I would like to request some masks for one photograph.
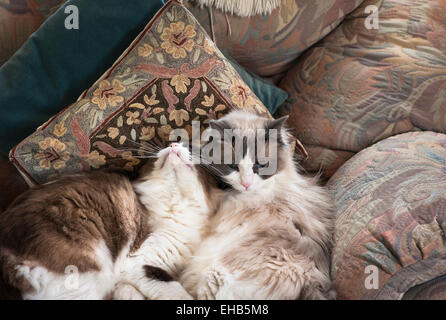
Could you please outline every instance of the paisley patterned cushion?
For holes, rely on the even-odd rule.
[[[149,141],[161,145],[165,145],[172,130],[176,128],[185,129],[191,138],[191,122],[198,119],[202,124],[202,131],[210,119],[217,119],[233,108],[248,108],[264,115],[270,116],[266,108],[243,81],[220,51],[216,47],[192,15],[178,1],[172,0],[158,13],[121,57],[91,88],[84,92],[77,102],[55,116],[11,151],[10,158],[31,183],[44,183],[63,174],[105,167],[121,167],[132,172],[142,165],[137,149],[140,144]]]
[[[432,280],[415,287],[409,290],[402,298],[402,300],[446,300],[446,276],[442,276]]]
[[[411,288],[437,278],[446,274],[446,247],[444,234],[446,226],[446,135],[432,132],[410,132],[386,139],[359,153],[341,167],[329,181],[329,186],[333,191],[337,208],[335,231],[335,244],[333,252],[332,272],[339,299],[399,299]],[[365,269],[370,265],[377,266],[374,284],[371,269]]]
[[[10,58],[14,52],[16,52],[34,31],[42,24],[44,20],[54,12],[65,0],[0,0],[0,66]]]
[[[283,0],[281,6],[268,16],[243,17],[228,15],[216,9],[202,9],[192,1],[185,1],[186,5],[210,35],[214,34],[216,43],[221,50],[233,57],[244,67],[262,76],[272,76],[287,70],[292,66],[293,62],[300,54],[329,33],[343,20],[344,16],[356,8],[364,0]]]
[[[279,115],[290,114],[290,124],[311,155],[304,166],[311,171],[318,171],[322,166],[328,177],[344,162],[357,152],[387,137],[410,131],[428,130],[444,132],[446,128],[446,2],[441,0],[368,0],[348,16],[344,22],[321,42],[307,52],[279,85],[290,94],[290,99],[279,111]],[[379,10],[379,29],[366,29],[366,22],[372,22],[365,10],[368,5],[375,5]]]

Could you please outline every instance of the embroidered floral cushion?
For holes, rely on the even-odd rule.
[[[243,81],[220,51],[215,46],[204,30],[190,13],[178,1],[172,0],[159,11],[133,43],[105,74],[73,104],[52,118],[34,133],[19,144],[11,152],[9,157],[30,183],[44,183],[64,174],[106,167],[120,167],[132,172],[142,165],[137,149],[140,143],[150,142],[162,145],[167,143],[171,131],[176,128],[185,129],[191,138],[192,120],[201,121],[203,131],[210,119],[218,119],[233,108],[246,108],[263,115],[270,116],[266,108]]]
[[[0,152],[7,154],[15,145],[34,132],[36,128],[66,106],[73,103],[85,89],[91,86],[120,56],[163,5],[162,0],[134,0],[130,1],[114,0],[95,1],[87,0],[68,0],[34,32],[25,43],[0,69]],[[11,8],[20,12],[27,12],[27,6],[34,9],[41,2],[39,9],[47,8],[42,12],[47,12],[49,6],[61,1],[51,0],[11,0]],[[68,5],[77,7],[79,14],[79,29],[67,29],[64,25],[68,15],[65,11]],[[3,43],[2,32],[7,29],[2,29],[1,4],[10,0],[0,0],[0,57]],[[17,15],[18,21],[26,22],[22,15]],[[14,28],[19,32],[20,28],[16,24]],[[7,27],[15,25],[11,23]]]
[[[446,129],[446,19],[446,2],[439,0],[425,1],[397,0],[374,0],[365,2],[347,17],[345,21],[321,42],[304,54],[279,85],[291,95],[289,99],[278,112],[278,115],[290,114],[290,125],[309,152],[309,158],[303,165],[309,171],[318,172],[322,167],[326,177],[331,176],[343,163],[357,152],[387,137],[410,131],[428,130],[444,133]],[[379,9],[377,13],[379,20],[369,18],[370,14],[365,12],[368,5],[374,5]]]
[[[444,235],[446,224],[446,135],[432,132],[411,132],[388,138],[359,153],[343,165],[329,181],[329,186],[333,191],[336,205],[335,242],[332,261],[332,274],[339,299],[400,299],[411,288],[446,275],[446,248]]]
[[[264,77],[276,75],[288,70],[293,65],[300,54],[324,37],[338,25],[348,13],[354,10],[364,0],[283,0],[282,5],[267,16],[240,17],[235,15],[226,14],[217,9],[201,8],[194,0],[189,0],[184,2],[209,34],[215,36],[215,42],[220,49],[234,58],[244,67]]]

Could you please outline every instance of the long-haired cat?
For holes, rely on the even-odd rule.
[[[49,299],[97,299],[110,298],[133,299],[137,298],[158,299],[190,299],[191,297],[175,279],[200,241],[204,226],[219,201],[213,198],[219,192],[211,192],[213,187],[200,169],[192,163],[189,151],[181,145],[174,143],[169,147],[158,152],[156,161],[142,168],[140,179],[133,183],[123,174],[107,172],[94,172],[66,177],[52,183],[34,188],[19,197],[8,209],[0,215],[0,298]]]
[[[216,121],[211,122],[210,126],[224,137],[224,132],[229,131],[236,139],[228,140],[222,139],[220,148],[229,146],[234,152],[237,139],[243,142],[243,153],[238,161],[232,154],[233,163],[215,164],[211,168],[229,187],[215,216],[211,217],[210,230],[181,276],[180,281],[188,292],[198,299],[333,299],[335,296],[329,274],[333,222],[332,217],[332,202],[326,190],[318,186],[314,180],[303,177],[296,169],[290,149],[287,135],[283,125],[286,118],[271,120],[243,111],[235,111]],[[260,149],[267,156],[277,153],[275,172],[260,173],[267,165],[258,157]],[[266,131],[263,145],[256,140],[260,128]],[[275,128],[277,139],[272,137]]]

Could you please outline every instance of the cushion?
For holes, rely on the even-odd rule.
[[[386,139],[360,152],[342,166],[330,180],[328,184],[334,195],[336,206],[336,216],[332,265],[332,274],[339,299],[401,299],[411,288],[446,275],[446,248],[444,235],[446,224],[446,135],[432,132],[410,132]]]
[[[67,16],[62,8],[42,26],[25,46],[0,72],[0,87],[8,89],[0,91],[0,102],[10,107],[0,118],[0,151],[7,153],[17,143],[34,131],[37,126],[62,109],[64,105],[74,102],[84,89],[90,86],[119,56],[161,6],[161,0],[153,1],[133,1],[131,6],[119,1],[108,1],[105,9],[98,3],[93,4],[84,0],[74,0],[67,3],[76,5],[81,13],[80,30],[67,30],[62,27]],[[286,92],[245,70],[232,59],[230,60],[236,70],[264,104],[273,112],[288,98]],[[118,16],[116,12],[123,13]]]
[[[203,9],[193,1],[185,1],[185,4],[197,18],[209,34],[214,35],[216,44],[224,52],[230,55],[244,67],[261,76],[272,76],[287,70],[293,65],[294,61],[303,52],[325,36],[331,31],[343,20],[344,16],[356,8],[364,0],[334,0],[330,1],[324,0],[283,0],[281,6],[273,11],[270,15],[265,16],[243,17],[227,14],[217,9]]]
[[[12,0],[8,1],[2,1],[2,5],[0,7],[0,66],[6,62],[21,46],[36,29],[41,25],[43,21],[57,9],[64,0]]]
[[[120,0],[107,0],[107,5],[102,1],[78,0],[70,0],[45,22],[38,31],[33,34],[25,45],[6,63],[0,69],[0,105],[1,109],[0,126],[0,151],[7,153],[16,144],[32,132],[41,124],[68,104],[73,103],[85,89],[92,85],[97,78],[101,76],[128,46],[153,16],[163,5],[161,0],[135,0],[128,2]],[[76,5],[79,10],[79,30],[68,30],[63,26],[67,15],[63,12],[66,5]]]
[[[279,85],[291,95],[277,115],[290,114],[290,125],[311,154],[303,166],[309,171],[324,170],[327,177],[331,176],[345,161],[359,151],[387,137],[411,131],[429,130],[439,132],[446,131],[446,101],[445,97],[446,71],[446,3],[440,0],[424,1],[398,0],[368,0],[347,17],[344,22],[321,42],[304,54]],[[379,29],[366,29],[366,22],[373,22],[365,12],[368,5],[378,6]]]
[[[163,147],[169,140],[169,135],[173,129],[185,129],[191,138],[192,121],[199,121],[203,131],[210,119],[217,119],[234,108],[246,108],[265,116],[270,116],[267,109],[244,82],[221,52],[217,49],[204,30],[190,13],[176,0],[170,0],[154,17],[130,46],[113,65],[92,87],[85,91],[79,100],[53,117],[11,151],[10,158],[30,183],[44,183],[65,174],[86,170],[110,167],[122,168],[134,173],[142,164],[139,151],[141,145],[152,142]]]
[[[446,300],[446,275],[445,275],[422,284],[412,288],[403,296],[402,300]]]

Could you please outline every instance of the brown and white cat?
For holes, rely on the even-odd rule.
[[[49,299],[100,299],[113,297],[119,299],[190,299],[191,297],[175,279],[201,240],[201,235],[210,215],[218,204],[218,192],[214,192],[212,184],[199,167],[193,164],[189,150],[175,143],[157,154],[158,160],[142,169],[140,179],[133,183],[123,174],[107,172],[94,172],[66,177],[52,183],[34,188],[20,196],[7,211],[0,214],[0,298]]]
[[[283,125],[286,118],[271,120],[243,111],[235,111],[210,124],[211,128],[218,131],[222,138],[227,131],[243,143],[243,156],[238,160],[232,155],[233,163],[211,165],[215,174],[226,183],[229,187],[215,216],[211,217],[209,233],[195,253],[181,276],[180,281],[188,292],[198,299],[333,299],[335,295],[329,273],[333,223],[332,214],[332,201],[327,191],[316,184],[315,180],[306,178],[297,171],[290,149],[287,135]],[[258,157],[258,150],[263,151],[266,156],[276,153],[276,170],[262,175],[260,171],[268,165]],[[263,146],[256,139],[260,128],[267,131]],[[223,140],[220,147],[227,146],[235,150],[234,140]],[[272,129],[276,129],[278,134],[275,140],[267,133]],[[227,153],[225,148],[220,154]]]

